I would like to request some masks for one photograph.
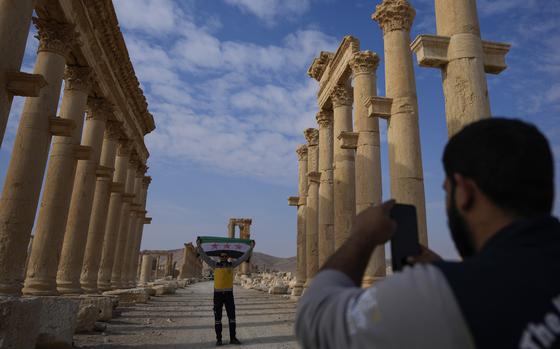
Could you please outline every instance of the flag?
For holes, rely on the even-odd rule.
[[[239,258],[246,252],[250,249],[253,242],[253,240],[248,239],[244,239],[220,237],[201,236],[196,238],[205,254],[212,257],[220,256],[221,253],[227,253],[230,258]]]

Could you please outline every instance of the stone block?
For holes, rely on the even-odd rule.
[[[108,291],[104,292],[103,295],[113,296],[117,296],[119,299],[119,305],[124,306],[137,303],[145,303],[149,300],[150,296],[148,291],[144,288],[135,288],[131,289],[127,289]]]
[[[153,289],[153,285],[152,287],[142,287],[148,294],[150,296],[156,296],[156,292],[154,288]]]
[[[115,301],[118,305],[118,298],[111,297],[107,296],[93,295],[85,295],[80,298],[81,302],[81,307],[89,305],[94,305],[98,310],[96,321],[109,321],[113,316],[113,310],[115,306]]]
[[[35,348],[35,344],[39,333],[40,323],[40,319],[39,315],[41,311],[42,302],[37,298],[0,297],[0,349],[31,349]]]
[[[72,338],[76,328],[76,323],[80,300],[59,296],[45,296],[39,297],[42,303],[40,314],[40,324],[39,335],[37,339],[37,348],[72,348]]]
[[[156,293],[156,296],[159,296],[169,294],[175,294],[176,290],[176,289],[173,285],[169,284],[171,285],[158,285],[153,287]]]
[[[86,304],[88,305],[81,304],[77,316],[76,329],[76,333],[92,332],[94,330],[96,321],[100,311],[98,307],[92,304]]]

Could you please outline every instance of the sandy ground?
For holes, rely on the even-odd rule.
[[[76,335],[74,339],[76,348],[119,349],[129,348],[144,349],[214,348],[215,344],[214,322],[212,308],[212,282],[202,282],[177,290],[177,294],[151,298],[149,303],[121,309],[123,315],[110,321],[104,333],[81,335]],[[299,348],[293,334],[296,303],[281,296],[275,296],[252,290],[246,290],[237,286],[234,291],[236,304],[237,324],[237,336],[243,344],[242,348],[264,348],[268,349]],[[234,347],[228,344],[229,338],[225,308],[222,321],[224,325],[223,336],[226,347]]]

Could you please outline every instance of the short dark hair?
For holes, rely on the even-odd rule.
[[[549,143],[545,137],[535,126],[519,120],[502,118],[492,118],[479,121],[468,125],[450,139],[444,151],[443,158],[443,164],[447,177],[452,180],[454,174],[458,173],[474,181],[485,195],[499,207],[512,214],[525,217],[551,213],[554,199],[554,176],[553,159]]]

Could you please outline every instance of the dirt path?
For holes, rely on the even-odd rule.
[[[184,289],[178,289],[177,294],[155,297],[148,303],[122,309],[122,316],[111,320],[104,334],[78,335],[74,336],[75,346],[79,348],[114,349],[134,348],[139,349],[162,349],[211,348],[215,347],[214,322],[212,308],[212,282],[204,282],[192,285]],[[274,296],[236,286],[235,293],[238,338],[243,342],[242,348],[264,348],[268,349],[299,348],[293,334],[294,318],[296,303],[280,296]],[[224,343],[228,343],[229,337],[226,314],[224,308],[223,329]]]

